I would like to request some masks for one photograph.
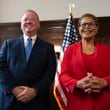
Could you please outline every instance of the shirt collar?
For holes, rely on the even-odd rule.
[[[33,36],[31,36],[32,42],[33,46],[37,38],[37,34]],[[28,38],[30,38],[30,37],[24,34],[23,36],[24,40],[24,44],[26,44]]]

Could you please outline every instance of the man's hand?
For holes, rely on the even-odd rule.
[[[18,87],[13,88],[12,92],[14,96],[16,96],[23,92],[24,90],[24,88],[20,86],[16,86]]]
[[[25,86],[19,86],[25,90],[23,91],[19,94],[16,96],[17,100],[22,102],[25,103],[29,101],[34,98],[37,94],[36,90],[33,88],[32,88]]]

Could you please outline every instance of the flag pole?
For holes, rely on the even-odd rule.
[[[70,4],[69,7],[69,12],[71,15],[72,11],[72,4]]]
[[[64,53],[68,45],[69,47],[69,45],[74,43],[77,42],[78,39],[77,36],[75,29],[75,27],[73,21],[71,17],[72,17],[72,8],[73,8],[72,4],[70,4],[69,9],[69,16],[67,22],[65,31],[64,36],[64,37],[61,49],[59,62],[58,63],[57,69],[55,77],[54,87],[53,89],[55,90],[53,90],[55,98],[57,102],[60,109],[61,110],[65,110],[67,108],[68,104],[68,100],[67,96],[68,92],[68,89],[64,87],[63,86],[60,81],[59,78],[59,77],[61,74],[61,66],[63,59]]]
[[[75,7],[75,5],[74,4],[70,4],[69,7],[69,12],[72,17],[73,20],[74,17],[73,15],[72,12]]]

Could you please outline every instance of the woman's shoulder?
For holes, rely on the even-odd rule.
[[[65,51],[64,54],[67,56],[71,57],[71,56],[74,52],[75,54],[78,49],[80,44],[80,42],[77,42],[77,43],[69,45]]]
[[[106,48],[104,49],[110,49],[110,45],[109,45],[102,43],[97,42],[96,45],[100,48],[104,48],[102,49]]]
[[[77,43],[69,45],[67,48],[67,50],[70,50],[77,49],[81,43],[82,42],[77,42]]]

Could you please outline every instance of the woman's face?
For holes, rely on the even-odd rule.
[[[89,39],[94,38],[97,33],[98,29],[98,28],[93,18],[89,17],[85,17],[81,19],[83,20],[80,21],[80,24],[78,30],[79,28],[79,34],[81,35],[82,39]]]

